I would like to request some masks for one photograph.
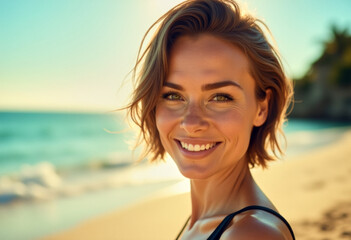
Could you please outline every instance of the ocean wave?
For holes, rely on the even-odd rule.
[[[0,204],[6,204],[24,201],[35,201],[50,200],[61,197],[66,197],[83,194],[87,192],[103,190],[109,188],[117,188],[127,186],[140,185],[158,182],[175,180],[183,178],[176,169],[176,166],[170,166],[170,164],[164,164],[158,165],[141,163],[137,165],[132,165],[120,160],[120,161],[100,163],[101,164],[91,165],[87,168],[72,172],[60,172],[50,163],[46,162],[42,162],[38,164],[29,166],[29,165],[24,166],[18,173],[7,176],[0,177]]]
[[[48,199],[54,189],[56,189],[62,184],[62,180],[59,176],[55,171],[54,167],[49,163],[44,162],[34,166],[24,166],[18,175],[14,177],[4,176],[0,178],[0,203],[5,203],[20,199]]]

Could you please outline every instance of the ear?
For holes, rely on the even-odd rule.
[[[266,96],[264,100],[260,101],[257,102],[258,106],[257,110],[253,124],[254,126],[258,127],[262,125],[263,125],[267,118],[269,109],[269,102],[271,97],[272,91],[269,89],[267,89],[266,92]]]

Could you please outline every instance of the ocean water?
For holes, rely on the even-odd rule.
[[[132,137],[131,132],[123,132],[126,129],[122,116],[115,114],[108,114],[104,115],[96,114],[69,114],[47,113],[6,113],[2,112],[0,116],[0,176],[10,173],[17,172],[24,164],[37,164],[43,162],[50,162],[56,167],[62,169],[74,167],[84,167],[87,163],[108,161],[111,160],[127,164],[130,159],[122,157],[130,153],[129,148],[125,140]],[[123,133],[113,134],[109,132],[121,132]]]
[[[143,162],[136,164],[129,142],[135,138],[135,132],[131,131],[121,115],[116,113],[104,114],[36,113],[6,112],[0,112],[0,239],[37,239],[43,236],[71,227],[85,219],[125,206],[151,195],[159,190],[183,180],[172,161],[162,164],[156,165]],[[285,130],[288,142],[287,155],[297,155],[337,140],[349,125],[344,123],[297,120],[289,120]]]

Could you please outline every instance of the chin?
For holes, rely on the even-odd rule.
[[[207,168],[201,168],[197,166],[193,167],[191,167],[183,168],[178,166],[178,168],[181,174],[185,177],[189,179],[195,179],[202,180],[206,179],[212,175],[212,171],[211,173]]]

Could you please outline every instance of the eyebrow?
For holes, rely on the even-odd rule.
[[[233,86],[238,88],[242,90],[243,88],[237,83],[233,81],[229,80],[227,80],[223,81],[214,83],[207,84],[202,86],[201,88],[203,91],[207,91],[211,90],[228,86]],[[182,86],[174,83],[172,83],[167,82],[163,85],[177,90],[183,91],[184,89]]]
[[[165,86],[178,90],[182,91],[183,90],[185,89],[180,85],[172,83],[166,82],[165,82],[164,86]]]
[[[211,90],[224,87],[229,86],[233,86],[241,89],[242,91],[242,87],[237,83],[233,81],[229,80],[225,80],[225,81],[218,82],[204,85],[203,87],[202,85],[202,90],[205,91]]]

